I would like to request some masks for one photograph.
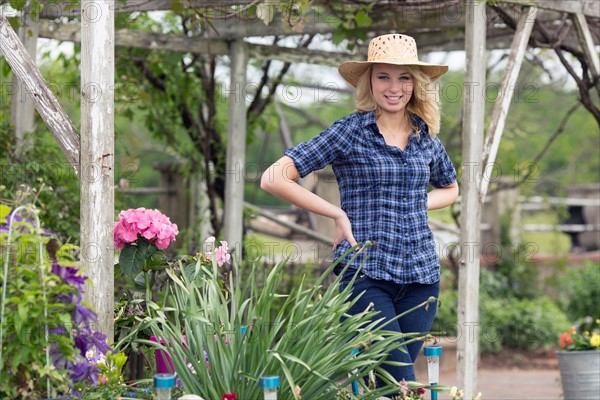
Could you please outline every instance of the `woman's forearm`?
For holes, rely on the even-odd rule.
[[[334,219],[338,218],[346,213],[340,208],[334,205],[299,185],[295,181],[300,177],[291,158],[285,156],[269,167],[269,169],[262,174],[261,185],[262,189],[298,207],[317,214]]]
[[[459,191],[458,184],[455,182],[450,185],[442,188],[435,188],[428,193],[428,210],[433,210],[443,208],[448,206],[452,204],[457,199]]]

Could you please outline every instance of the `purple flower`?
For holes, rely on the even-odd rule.
[[[5,216],[6,226],[0,226],[0,231],[4,232],[8,232],[11,221],[11,215],[12,219],[13,230],[18,230],[24,232],[32,232],[34,228],[33,224],[30,220],[21,218],[23,217],[16,215],[9,214]],[[41,228],[41,234],[46,235],[52,235],[52,232],[45,228]]]
[[[72,312],[72,319],[75,325],[82,324],[88,324],[97,321],[97,314],[87,307],[82,305],[78,302],[77,302]]]
[[[57,327],[49,330],[49,334],[58,335],[66,335],[67,333],[66,329],[63,327]]]
[[[85,327],[78,330],[77,335],[74,339],[76,346],[80,351],[81,355],[85,357],[86,353],[90,348],[95,347],[103,354],[109,351],[113,351],[113,349],[106,343],[106,339],[105,335],[99,332],[92,331],[89,327]]]
[[[51,343],[50,354],[53,361],[53,365],[58,369],[70,369],[74,363],[65,357],[63,353],[57,347],[55,343]]]
[[[69,376],[75,383],[80,382],[84,380],[89,378],[92,382],[95,387],[98,382],[98,376],[99,368],[95,365],[88,362],[85,358],[78,363],[74,365]]]
[[[52,273],[64,279],[68,283],[76,286],[80,291],[87,278],[86,276],[78,276],[77,273],[78,272],[77,268],[72,267],[68,267],[59,265],[57,260],[52,260]]]
[[[97,314],[87,307],[81,304],[81,295],[78,293],[69,293],[71,294],[57,296],[57,298],[65,303],[73,305],[73,309],[71,313],[73,324],[76,325],[84,324],[86,326],[93,322],[97,321]]]

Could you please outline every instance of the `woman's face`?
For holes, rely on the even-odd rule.
[[[386,64],[374,64],[372,68],[371,77],[371,84],[374,100],[383,112],[393,113],[404,112],[405,108],[412,96],[413,92],[413,78],[406,67]]]

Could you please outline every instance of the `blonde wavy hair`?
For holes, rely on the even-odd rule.
[[[413,79],[414,87],[413,94],[409,102],[406,107],[407,117],[411,114],[416,114],[428,125],[430,137],[434,138],[440,130],[440,118],[441,114],[438,99],[438,93],[434,82],[417,67],[405,66]],[[375,117],[378,118],[381,112],[374,99],[372,92],[371,82],[372,64],[359,79],[356,87],[355,98],[355,105],[356,111],[362,112],[371,111],[375,111]],[[416,132],[420,133],[412,118],[409,118],[412,122]]]

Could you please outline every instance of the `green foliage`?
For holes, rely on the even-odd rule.
[[[559,334],[564,327],[568,325],[568,320],[553,300],[546,296],[542,296],[534,299],[520,299],[511,298],[505,299],[482,296],[481,301],[481,351],[499,352],[505,346],[515,348],[533,349],[556,346]]]
[[[278,264],[265,279],[263,287],[257,287],[254,270],[243,276],[235,269],[225,279],[227,290],[223,290],[221,270],[214,264],[208,267],[199,262],[194,265],[176,264],[169,270],[170,282],[163,307],[153,302],[148,304],[151,314],[140,323],[139,329],[151,329],[154,335],[165,340],[163,345],[147,341],[142,342],[168,352],[186,393],[197,393],[205,398],[220,398],[224,392],[236,392],[239,398],[259,398],[262,394],[257,381],[260,376],[278,375],[282,378],[281,398],[293,398],[296,386],[300,387],[302,398],[319,399],[332,399],[341,390],[371,370],[376,370],[385,381],[391,378],[379,367],[399,336],[408,338],[414,335],[399,334],[374,328],[376,316],[371,310],[339,321],[352,304],[346,302],[351,291],[338,292],[339,279],[326,289],[321,285],[334,266],[330,267],[314,286],[302,283],[289,295],[279,294],[283,263]],[[375,398],[398,389],[391,386],[365,392],[360,398]],[[275,301],[282,296],[282,307],[273,308]],[[362,350],[354,357],[349,356],[354,348]],[[182,344],[182,334],[186,339]]]
[[[125,390],[125,379],[123,375],[123,368],[127,360],[127,356],[123,353],[114,354],[108,351],[103,361],[97,364],[101,372],[98,386],[93,386],[87,385],[79,388],[79,394],[81,399],[86,400],[97,400],[112,398],[122,395]]]
[[[440,332],[446,336],[457,336],[458,330],[457,322],[458,308],[458,291],[454,288],[441,288],[437,312],[432,326],[431,331],[436,332]]]
[[[332,40],[334,44],[339,44],[345,40],[348,40],[348,49],[352,50],[355,45],[353,40],[358,39],[363,40],[367,40],[367,28],[371,25],[373,21],[369,14],[375,5],[374,3],[338,4],[332,3],[329,8],[329,12],[324,21],[334,28],[332,36]]]
[[[46,129],[42,129],[31,134],[28,140],[35,136],[36,145],[27,150],[18,160],[11,159],[10,153],[14,148],[14,139],[9,130],[0,128],[0,140],[7,145],[0,148],[0,164],[2,179],[0,186],[0,198],[6,202],[13,202],[17,204],[28,203],[34,203],[41,211],[40,216],[42,224],[64,240],[79,237],[79,182],[75,172],[65,159],[57,143]]]
[[[3,266],[8,249],[9,253],[9,274],[6,286],[2,344],[2,359],[0,365],[0,398],[33,399],[47,396],[48,391],[54,397],[69,390],[70,381],[66,373],[57,369],[51,364],[47,367],[45,349],[52,343],[68,358],[76,353],[71,337],[51,333],[46,340],[44,320],[50,332],[53,328],[71,326],[71,315],[72,307],[67,306],[59,296],[66,296],[77,290],[52,272],[49,258],[40,259],[39,246],[47,241],[30,223],[23,221],[12,224],[17,228],[11,233],[11,246],[7,249],[8,240],[6,232],[0,232],[1,254],[0,259]]]
[[[596,318],[600,315],[600,304],[598,300],[600,297],[600,263],[588,261],[581,267],[571,267],[565,274],[559,285],[561,297],[561,304],[563,309],[571,321],[576,321],[588,316]]]
[[[24,145],[17,149],[10,117],[10,104],[12,97],[5,90],[0,98],[0,140],[3,145],[0,148],[0,197],[3,201],[15,204],[34,203],[41,211],[40,215],[43,225],[64,241],[79,237],[79,181],[74,170],[69,164],[56,141],[37,113],[33,132],[26,133]],[[78,115],[79,107],[79,66],[77,55],[68,57],[62,54],[55,58],[52,51],[43,51],[38,54],[42,61],[39,66],[43,76],[65,111],[71,116]],[[0,81],[9,87],[13,78],[7,62],[0,62]],[[42,6],[42,1],[31,1],[31,11],[35,17]],[[27,2],[16,0],[10,4],[23,6]],[[23,88],[17,92],[19,96],[25,96],[27,91]],[[75,4],[77,0],[66,0],[62,5],[69,2]],[[17,150],[22,152],[19,157],[14,156]],[[73,118],[76,126],[78,120]]]
[[[551,347],[555,346],[560,331],[569,324],[567,317],[553,300],[547,296],[538,296],[534,298],[520,298],[516,296],[506,277],[501,274],[495,273],[485,269],[480,270],[480,352],[499,352],[505,347],[528,349]],[[458,291],[454,288],[442,288],[440,295],[440,305],[431,331],[445,331],[447,335],[462,335],[469,334],[470,327],[460,327],[457,320],[458,302]]]
[[[116,399],[127,400],[132,399],[154,400],[155,398],[152,388],[152,384],[151,380],[144,380],[132,383],[126,383],[125,377],[123,371],[125,365],[127,361],[127,356],[123,353],[115,353],[107,352],[104,360],[100,360],[98,366],[101,372],[96,386],[90,385],[83,385],[78,388],[78,398],[85,400],[97,400]],[[175,388],[172,394],[175,399],[182,395],[181,390]]]
[[[121,269],[126,276],[131,279],[135,278],[135,276],[141,272],[144,267],[146,260],[151,258],[158,250],[150,241],[140,236],[139,236],[137,241],[133,244],[126,244],[119,257],[119,265]]]
[[[510,213],[505,213],[500,219],[501,228],[500,239],[500,249],[504,249],[495,265],[495,273],[493,278],[489,283],[488,289],[496,289],[489,295],[496,296],[502,296],[511,295],[517,298],[526,298],[531,299],[536,297],[539,292],[539,285],[537,277],[538,273],[536,266],[528,261],[528,256],[532,253],[530,247],[535,247],[533,243],[524,242],[512,243],[509,234],[511,227],[512,221]],[[496,287],[492,287],[495,283]]]

